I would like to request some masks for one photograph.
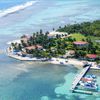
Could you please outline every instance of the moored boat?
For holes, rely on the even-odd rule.
[[[96,82],[91,81],[83,82],[85,81],[80,81],[79,83],[84,89],[97,90],[98,88],[98,84],[97,86]]]
[[[86,75],[85,78],[91,79],[95,79],[97,77],[93,74],[89,75]]]
[[[91,81],[96,82],[96,79],[91,78],[87,78],[85,77],[80,80],[84,82]]]

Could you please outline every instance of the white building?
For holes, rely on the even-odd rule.
[[[64,32],[59,32],[53,31],[49,33],[48,36],[50,38],[56,38],[56,37],[58,34],[61,38],[68,37],[68,33]]]

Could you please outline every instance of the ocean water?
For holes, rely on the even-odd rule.
[[[11,40],[15,39],[19,37],[23,34],[30,34],[33,32],[40,31],[38,30],[43,29],[45,31],[49,30],[50,32],[54,26],[55,30],[57,27],[62,26],[66,24],[70,24],[80,22],[87,21],[91,21],[95,20],[100,19],[100,0],[0,0],[0,100],[100,100],[100,96],[92,96],[80,94],[72,94],[69,90],[74,77],[78,71],[82,69],[78,69],[71,65],[67,66],[57,65],[53,65],[44,63],[34,62],[23,62],[7,57],[6,53],[6,49],[8,45],[6,43]],[[62,86],[66,86],[66,90],[64,87]]]
[[[53,27],[56,28],[60,26],[62,26],[66,24],[77,23],[77,22],[90,21],[95,20],[100,18],[100,0],[63,0],[26,0],[0,0],[0,5],[3,5],[1,6],[0,7],[0,35],[11,34],[12,36],[16,34],[16,35],[20,35],[26,33],[31,33],[34,31],[38,31],[41,29],[45,30],[44,31],[48,30],[52,30]],[[27,3],[33,4],[31,5],[27,5]],[[34,3],[29,3],[32,2]]]
[[[2,10],[15,6],[22,4],[29,1],[30,0],[17,0],[19,1],[13,0],[0,0],[0,10]]]

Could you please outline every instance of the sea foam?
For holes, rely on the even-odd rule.
[[[14,6],[5,10],[0,10],[0,17],[7,16],[9,14],[14,13],[18,11],[22,10],[30,6],[31,6],[37,2],[38,1],[31,1],[27,2],[21,5]]]

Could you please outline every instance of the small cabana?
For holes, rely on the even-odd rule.
[[[44,48],[40,45],[32,45],[34,46],[29,46],[25,48],[28,50],[32,50],[36,49],[40,50]]]
[[[87,53],[86,58],[90,60],[94,60],[98,57],[97,56],[96,54],[88,54]]]

